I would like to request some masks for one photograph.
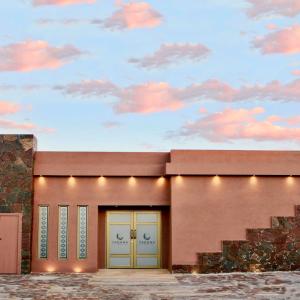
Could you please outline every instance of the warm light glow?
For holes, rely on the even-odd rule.
[[[220,176],[216,175],[212,178],[212,184],[216,186],[217,186],[221,184],[221,180]]]
[[[68,185],[72,187],[75,186],[76,182],[76,179],[72,176],[71,175],[68,179]]]
[[[294,184],[294,180],[295,181],[293,176],[290,176],[286,178],[287,182],[287,184],[291,186],[292,185]]]
[[[106,182],[106,178],[104,176],[100,176],[98,179],[98,182],[100,186],[104,186]]]
[[[261,265],[259,264],[250,264],[250,271],[253,272],[261,272]]]
[[[74,270],[74,272],[78,273],[82,272],[82,269],[79,267],[75,267]]]
[[[46,184],[46,180],[44,176],[40,175],[39,180],[38,178],[38,183],[41,185],[45,185]]]
[[[46,271],[49,272],[54,272],[55,270],[55,268],[51,266],[47,267]]]
[[[181,175],[177,175],[175,179],[176,184],[182,184],[183,182],[183,177]]]
[[[257,177],[254,175],[250,177],[250,184],[252,185],[256,185],[257,183]]]
[[[193,275],[197,275],[198,273],[198,272],[194,270],[194,272],[193,270],[191,274]]]
[[[163,186],[165,184],[166,180],[162,175],[161,177],[157,179],[157,185],[159,186]]]
[[[135,186],[136,184],[136,178],[132,176],[129,178],[129,185],[131,186]]]

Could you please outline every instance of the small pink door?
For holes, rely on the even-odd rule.
[[[0,273],[4,274],[11,273],[20,273],[20,265],[21,243],[21,221],[22,219],[21,214],[7,213],[0,213]]]

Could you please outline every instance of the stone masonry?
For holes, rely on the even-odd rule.
[[[22,273],[30,273],[31,255],[31,243],[33,196],[33,173],[34,153],[36,149],[36,138],[32,135],[0,135],[0,213],[22,213],[22,263],[21,267]]]

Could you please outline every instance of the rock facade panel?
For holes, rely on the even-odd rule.
[[[30,273],[31,257],[31,245],[32,223],[33,195],[33,173],[34,155],[36,148],[36,140],[33,135],[0,135],[0,213],[22,213],[22,258],[21,269],[22,273]]]

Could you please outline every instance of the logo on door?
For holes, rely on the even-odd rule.
[[[143,236],[144,240],[148,240],[147,241],[151,239],[151,238],[150,234],[146,233],[145,232]]]
[[[124,236],[120,233],[117,233],[115,237],[115,240],[112,241],[113,244],[117,244],[119,245],[124,244],[128,244],[128,241],[126,240],[124,240]]]
[[[120,234],[118,232],[116,236],[117,238],[117,239],[121,241],[122,240],[125,238]]]
[[[140,243],[138,244],[149,245],[154,245],[155,243],[155,241],[153,240],[151,240],[151,236],[150,233],[145,232],[143,235],[143,239],[138,241]]]

